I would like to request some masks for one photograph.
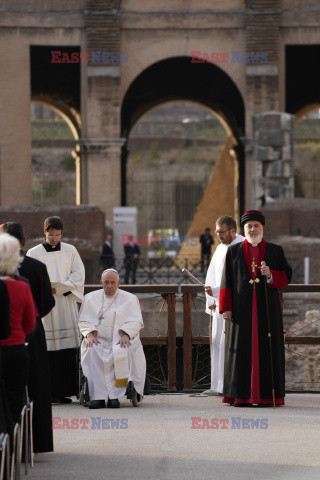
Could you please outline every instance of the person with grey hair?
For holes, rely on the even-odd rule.
[[[105,408],[105,399],[108,399],[107,408],[120,408],[119,398],[125,395],[128,382],[132,380],[135,389],[139,395],[143,395],[146,372],[146,361],[139,335],[143,322],[139,301],[135,295],[119,289],[120,283],[118,272],[113,269],[107,269],[102,274],[100,282],[103,288],[86,294],[79,315],[79,329],[84,338],[81,347],[81,362],[84,375],[87,377],[91,402],[89,409]]]
[[[26,335],[30,334],[34,330],[35,324],[35,313],[32,295],[29,285],[20,279],[15,277],[14,273],[21,261],[20,252],[20,246],[17,239],[5,233],[0,235],[0,279],[5,283],[8,293],[10,301],[10,320],[11,334],[5,339],[1,340],[2,362],[2,378],[5,385],[9,407],[14,424],[20,421],[20,414],[23,404],[24,395],[28,377],[28,369],[29,363],[27,350],[25,344]]]
[[[292,270],[286,259],[282,246],[265,241],[263,237],[265,217],[261,211],[249,210],[241,216],[241,226],[244,227],[245,239],[243,243],[231,246],[227,252],[224,270],[222,275],[219,299],[219,310],[225,320],[225,366],[224,371],[223,402],[238,407],[250,407],[256,403],[259,407],[285,405],[285,357],[283,335],[283,320],[278,289],[286,287],[291,280]]]
[[[47,270],[46,265],[35,259],[25,256],[24,251],[26,242],[23,227],[19,222],[6,222],[3,226],[0,233],[5,232],[14,237],[20,242],[20,253],[22,257],[22,261],[18,269],[19,276],[28,280],[33,296],[36,314],[36,326],[35,330],[31,336],[27,338],[29,359],[30,372],[28,380],[28,392],[29,396],[33,402],[33,449],[35,453],[46,452],[53,451],[52,411],[51,402],[50,373],[44,326],[41,319],[51,311],[55,304],[54,298],[52,294],[51,285]]]

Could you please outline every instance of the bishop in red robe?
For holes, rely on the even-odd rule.
[[[286,286],[291,280],[292,270],[287,261],[281,246],[266,242],[263,238],[263,227],[266,219],[260,211],[249,210],[241,218],[241,226],[244,226],[245,239],[243,243],[229,247],[222,277],[219,302],[220,310],[226,321],[225,342],[225,359],[223,403],[229,403],[235,406],[250,406],[254,404],[261,406],[272,405],[273,401],[272,389],[274,389],[275,405],[284,405],[285,387],[285,363],[282,313],[279,298],[278,289]],[[268,305],[271,339],[271,349],[268,335],[269,329],[267,314],[267,303]],[[264,281],[267,281],[267,297],[265,293]]]

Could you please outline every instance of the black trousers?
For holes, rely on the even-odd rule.
[[[33,444],[35,453],[53,451],[52,409],[51,406],[51,391],[49,363],[44,329],[41,318],[37,317],[37,327],[34,334],[29,341],[28,350],[30,365],[29,372],[28,387],[29,397],[34,401],[33,420]]]
[[[8,346],[2,346],[2,378],[4,382],[7,396],[8,405],[14,423],[20,422],[22,408],[24,404],[25,394],[25,389],[28,380],[29,362],[29,358],[27,350],[24,344],[20,345]]]
[[[211,254],[210,252],[208,253],[202,253],[201,258],[201,272],[204,272],[204,269],[208,269],[210,262],[210,258]]]
[[[51,383],[51,394],[53,399],[59,399],[63,397],[68,397],[77,395],[79,387],[78,376],[78,368],[77,357],[78,351],[77,347],[72,349],[65,349],[57,351],[48,351],[48,356],[50,373]]]
[[[125,257],[125,284],[129,284],[130,282],[130,272],[132,275],[132,284],[136,284],[136,271],[138,266],[139,260],[139,259],[134,258],[131,256],[127,256],[129,257]]]

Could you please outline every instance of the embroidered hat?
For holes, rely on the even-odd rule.
[[[242,227],[249,221],[255,220],[260,222],[263,225],[265,225],[265,218],[261,211],[253,210],[248,210],[242,215],[241,220],[241,225]]]

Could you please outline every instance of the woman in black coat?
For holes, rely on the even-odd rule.
[[[9,320],[10,318],[10,302],[6,286],[4,282],[0,280],[0,319],[1,317],[0,326],[0,340],[6,338],[10,335],[11,331]],[[12,421],[7,401],[4,383],[2,377],[1,346],[0,348],[0,433],[12,433]]]

